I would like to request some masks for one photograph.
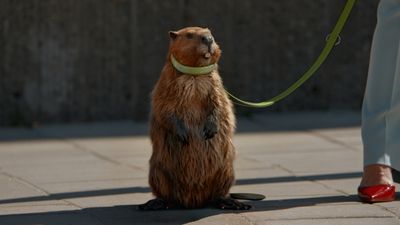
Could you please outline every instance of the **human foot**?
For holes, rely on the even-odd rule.
[[[377,164],[372,164],[374,165],[369,165],[365,167],[364,166],[364,171],[362,179],[360,185],[360,187],[371,186],[385,184],[393,185],[393,179],[391,169],[389,166]]]
[[[358,195],[361,201],[369,203],[382,202],[386,202],[395,200],[396,196],[395,191],[395,187],[393,184],[393,180],[391,168],[387,166],[383,165],[374,164],[374,165],[365,166],[362,180],[358,189]]]

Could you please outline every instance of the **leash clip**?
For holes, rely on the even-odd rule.
[[[339,45],[341,42],[341,36],[339,35],[334,45],[335,46]],[[331,34],[328,34],[325,39],[326,43],[329,39]]]

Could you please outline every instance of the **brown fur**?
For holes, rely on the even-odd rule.
[[[189,27],[170,34],[172,38],[166,62],[159,79],[152,93],[152,107],[150,135],[153,147],[153,151],[150,161],[150,167],[149,182],[154,195],[172,205],[182,206],[186,208],[194,208],[201,207],[220,198],[227,197],[230,188],[234,182],[233,162],[235,155],[232,139],[235,127],[235,120],[231,103],[225,92],[217,69],[206,75],[196,76],[183,74],[175,70],[170,61],[171,53],[181,63],[188,66],[203,66],[218,62],[221,52],[218,45],[214,42],[209,47],[200,40],[203,35],[212,36],[208,29],[196,27]],[[216,132],[214,136],[208,139],[204,135],[211,130]],[[204,57],[205,52],[211,52],[211,58]],[[183,129],[179,128],[179,124],[183,125]],[[186,133],[186,140],[182,133]],[[192,33],[191,37],[186,34]]]

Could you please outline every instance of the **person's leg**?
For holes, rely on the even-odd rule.
[[[400,169],[400,122],[399,118],[400,114],[399,103],[400,99],[399,90],[400,80],[399,76],[400,66],[400,57],[399,53],[400,43],[400,0],[381,0],[378,10],[378,20],[372,44],[368,78],[364,100],[362,114],[362,133],[364,148],[364,172],[363,179],[360,186],[392,183],[390,168]]]
[[[398,33],[397,31],[399,42],[397,48],[397,60],[396,64],[395,75],[393,83],[393,90],[392,94],[390,110],[386,114],[387,125],[387,129],[386,148],[391,160],[391,167],[399,171],[400,169],[400,8],[397,12],[396,20],[398,25]]]

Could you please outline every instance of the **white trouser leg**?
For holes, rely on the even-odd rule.
[[[400,0],[381,0],[378,10],[378,20],[372,43],[369,72],[362,112],[362,133],[364,148],[364,166],[372,164],[382,164],[390,166],[395,169],[400,170]]]

